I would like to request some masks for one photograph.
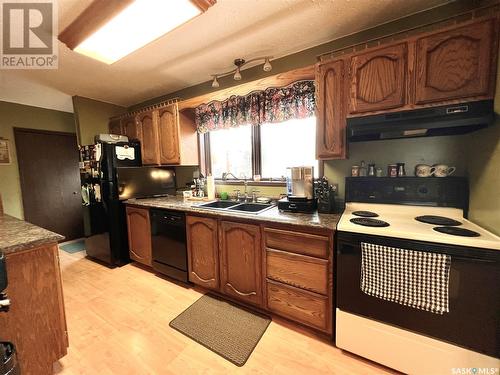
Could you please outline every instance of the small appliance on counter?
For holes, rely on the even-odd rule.
[[[318,213],[334,213],[336,208],[335,199],[337,192],[337,185],[330,185],[326,177],[323,177],[315,182],[315,194],[317,198],[318,204]]]
[[[278,210],[302,213],[311,213],[317,210],[317,202],[314,195],[314,168],[311,166],[304,166],[300,167],[293,167],[287,168],[286,186],[287,188],[287,197],[279,200],[278,205]]]
[[[19,364],[17,359],[16,350],[13,344],[9,342],[4,342],[0,341],[0,375],[19,375],[20,371]],[[8,283],[5,256],[1,251],[0,254],[0,313],[4,313],[8,312],[10,305],[10,301],[4,291],[7,287]]]

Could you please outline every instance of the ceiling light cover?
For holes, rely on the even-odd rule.
[[[119,60],[134,51],[151,42],[201,13],[200,9],[189,0],[166,1],[162,0],[153,1],[149,0],[136,0],[97,31],[82,42],[73,50],[77,52],[109,64]]]

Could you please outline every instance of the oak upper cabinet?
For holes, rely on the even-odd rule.
[[[128,234],[130,258],[145,265],[151,266],[152,262],[151,228],[150,225],[149,209],[127,206],[126,211]]]
[[[138,131],[137,121],[136,116],[131,115],[123,118],[122,117],[121,122],[122,134],[127,136],[130,140],[134,139],[136,140],[140,139],[140,135]]]
[[[407,43],[402,43],[396,45],[367,52],[355,55],[350,59],[349,80],[350,89],[349,112],[351,114],[382,110],[403,107],[406,103],[405,97],[407,80]]]
[[[491,75],[495,70],[493,59],[496,34],[494,20],[490,20],[476,23],[417,39],[416,44],[416,70],[415,99],[417,104],[421,104],[456,99],[462,99],[479,96],[493,96],[495,78]]]
[[[262,255],[260,227],[256,225],[222,221],[220,225],[220,243],[221,285],[221,291],[230,296],[251,304],[258,305],[262,305]]]
[[[122,133],[121,120],[118,118],[111,118],[109,121],[108,126],[109,134],[114,134],[121,135]]]
[[[159,155],[161,164],[179,164],[180,162],[179,125],[179,121],[177,105],[178,104],[174,103],[158,110],[158,123],[159,145]]]
[[[316,89],[317,107],[316,154],[318,159],[344,159],[346,156],[346,129],[345,98],[344,71],[345,69],[343,60],[335,60],[337,61],[321,62],[316,65]]]
[[[149,165],[160,164],[158,135],[158,126],[157,111],[149,111],[138,114],[137,118],[137,126],[141,136],[141,145],[142,163],[145,165]]]
[[[188,260],[189,280],[198,285],[211,289],[218,289],[219,285],[219,268],[218,245],[218,227],[216,219],[204,217],[188,216],[186,229],[187,233]]]

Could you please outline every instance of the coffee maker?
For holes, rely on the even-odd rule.
[[[317,202],[314,195],[314,168],[311,166],[303,166],[299,167],[291,167],[287,168],[286,184],[287,190],[287,197],[278,201],[278,210],[301,213],[311,213],[317,210]]]

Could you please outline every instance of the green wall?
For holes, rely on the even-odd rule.
[[[496,114],[496,125],[472,134],[463,145],[463,152],[467,159],[467,167],[469,178],[471,199],[470,200],[470,219],[500,236],[500,79],[498,75],[500,71],[500,59],[498,63],[496,85],[495,102],[494,106]]]
[[[23,214],[22,199],[19,174],[13,129],[14,127],[67,132],[75,133],[75,124],[73,114],[65,112],[0,101],[0,137],[6,138],[10,141],[11,155],[11,165],[0,165],[0,192],[3,202],[4,212],[8,214],[23,219]]]
[[[94,144],[94,135],[102,133],[108,133],[108,122],[110,117],[124,113],[127,108],[116,105],[79,96],[73,96],[73,102],[78,140],[80,145]]]

